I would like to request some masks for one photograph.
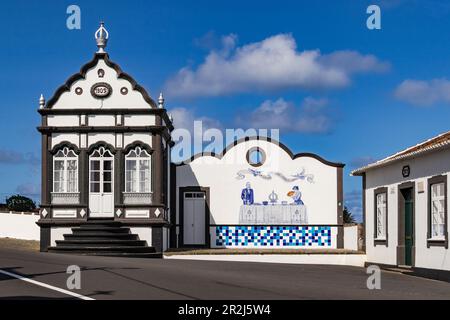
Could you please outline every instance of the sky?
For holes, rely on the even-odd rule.
[[[137,80],[155,100],[161,90],[165,93],[166,106],[173,114],[176,126],[190,128],[194,120],[202,120],[206,127],[229,128],[280,128],[280,140],[294,152],[313,152],[330,161],[345,163],[344,180],[345,203],[358,220],[361,215],[361,179],[350,175],[351,170],[449,130],[450,105],[450,2],[437,0],[329,1],[325,0],[307,1],[233,1],[75,1],[43,1],[13,1],[2,3],[0,10],[0,91],[0,203],[9,195],[19,193],[38,200],[40,191],[40,136],[36,128],[39,124],[38,101],[41,92],[48,100],[66,79],[92,58],[96,48],[93,36],[100,20],[104,21],[110,35],[107,50],[111,59]],[[368,29],[366,23],[370,15],[365,11],[373,3],[381,8],[381,29]],[[69,16],[66,11],[69,5],[77,5],[81,11],[81,29],[68,29],[66,23]]]

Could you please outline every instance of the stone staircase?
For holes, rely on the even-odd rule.
[[[146,241],[139,239],[138,235],[131,233],[130,228],[126,227],[122,227],[120,222],[96,220],[91,220],[77,227],[72,228],[72,234],[64,234],[64,240],[56,240],[56,245],[48,248],[48,252],[59,253],[87,255],[104,256],[127,257],[152,258],[162,258],[162,253],[156,251],[154,247],[148,246]]]

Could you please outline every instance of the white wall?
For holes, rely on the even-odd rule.
[[[358,225],[352,225],[350,226],[344,226],[344,247],[345,249],[354,250],[358,250]]]
[[[18,213],[0,212],[0,238],[12,238],[28,240],[40,240],[40,228],[36,223],[39,219],[39,215],[24,214]]]
[[[427,248],[427,232],[428,220],[427,200],[428,196],[427,179],[433,176],[446,174],[449,185],[450,159],[450,150],[445,150],[416,158],[406,161],[401,161],[385,167],[371,170],[366,173],[366,248],[367,258],[369,262],[373,262],[393,265],[397,265],[398,221],[398,185],[404,182],[414,181],[415,187],[415,193],[414,197],[415,205],[415,218],[414,222],[415,230],[415,267],[450,270],[450,251],[442,247],[435,247]],[[388,246],[380,245],[374,246],[374,190],[379,187],[388,187]],[[410,166],[410,177],[403,178],[402,173],[402,168],[406,165]],[[418,193],[418,183],[423,181],[424,189],[423,193]],[[450,188],[447,188],[447,197],[450,197]],[[450,200],[446,203],[450,204]]]
[[[198,158],[189,164],[177,167],[177,187],[191,186],[201,186],[210,188],[210,200],[211,224],[239,224],[239,209],[242,203],[241,197],[241,191],[245,186],[246,182],[250,182],[254,192],[255,202],[261,202],[268,199],[269,194],[274,190],[279,196],[279,202],[284,200],[291,204],[292,200],[286,195],[295,185],[299,186],[302,193],[302,198],[307,208],[309,224],[337,224],[337,168],[323,164],[319,160],[309,157],[301,157],[294,160],[280,147],[270,142],[252,140],[237,145],[229,150],[221,160],[214,157],[204,157]],[[270,181],[247,174],[244,179],[237,179],[237,173],[248,168],[256,169],[265,172],[279,172],[289,177],[300,172],[305,168],[305,173],[314,175],[314,183],[310,183],[305,180],[298,180],[294,182],[286,182],[274,175]],[[246,160],[247,151],[254,146],[260,146],[267,154],[267,163],[257,169],[249,165]],[[177,188],[177,199],[179,199]]]

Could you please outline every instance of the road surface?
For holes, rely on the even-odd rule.
[[[81,289],[72,291],[87,298],[98,299],[230,299],[237,300],[254,299],[258,300],[275,299],[450,299],[450,283],[405,275],[399,273],[383,271],[381,279],[381,290],[367,290],[366,283],[368,276],[363,268],[344,266],[300,265],[260,263],[146,259],[83,256],[43,253],[5,249],[0,249],[0,270],[14,274],[59,289],[68,290],[66,283],[69,276],[66,272],[69,265],[78,265],[81,269]],[[56,290],[0,274],[0,299],[79,299]]]

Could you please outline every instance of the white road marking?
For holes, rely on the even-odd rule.
[[[95,299],[67,290],[63,289],[34,280],[27,278],[23,276],[6,271],[0,269],[0,273],[8,276],[14,278],[33,284],[42,287],[62,293],[68,295],[84,300],[95,300]]]

